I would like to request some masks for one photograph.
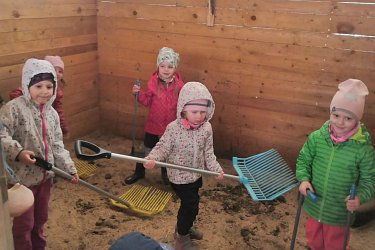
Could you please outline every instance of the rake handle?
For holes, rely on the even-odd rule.
[[[345,230],[343,246],[343,250],[346,250],[347,245],[348,241],[349,234],[351,221],[352,221],[353,213],[348,211],[347,214],[347,218]],[[353,183],[350,190],[349,199],[351,200],[355,199],[356,191],[356,187],[354,183]]]
[[[218,173],[202,169],[199,169],[182,166],[163,162],[157,161],[155,161],[155,165],[159,166],[160,167],[164,167],[168,168],[181,170],[185,171],[198,173],[208,175],[218,176],[221,173]],[[143,158],[134,157],[132,156],[124,155],[113,153],[111,153],[112,157],[116,158],[123,159],[139,163],[145,163],[147,160]],[[235,180],[240,181],[240,177],[232,175],[226,174],[224,174],[225,179],[226,178]]]
[[[117,158],[128,160],[135,162],[141,163],[145,163],[147,159],[125,155],[113,153],[103,149],[92,143],[86,141],[80,140],[76,140],[74,146],[75,151],[77,158],[84,160],[89,161],[106,158],[108,159],[112,157]],[[198,173],[202,174],[218,176],[221,173],[218,173],[202,169],[191,168],[163,162],[155,161],[155,164],[162,167],[171,168],[185,171]],[[231,175],[227,174],[223,174],[225,178],[236,180],[242,183],[246,182],[247,180],[238,176]],[[80,147],[84,147],[94,152],[96,154],[87,155],[89,154],[83,154]]]
[[[295,218],[293,232],[291,241],[290,250],[294,250],[295,244],[295,242],[297,234],[300,218],[301,210],[302,210],[302,206],[304,202],[304,196],[299,192],[298,191],[297,199],[298,203],[297,210]]]

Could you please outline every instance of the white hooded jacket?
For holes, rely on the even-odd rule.
[[[177,119],[168,125],[165,132],[148,156],[153,160],[160,161],[187,167],[199,169],[206,169],[218,173],[222,171],[221,165],[217,162],[213,146],[213,134],[211,125],[209,121],[212,117],[214,112],[215,106],[213,99],[207,88],[202,83],[196,82],[187,82],[180,91],[177,107]],[[185,104],[196,99],[205,99],[209,100],[210,104],[208,108],[206,121],[198,129],[192,129],[184,127],[181,122],[181,112],[184,108]],[[196,182],[202,174],[167,168],[168,177],[171,182],[175,184],[186,184]]]
[[[0,131],[1,143],[2,149],[6,156],[6,160],[17,176],[25,186],[31,186],[36,185],[53,176],[53,171],[46,171],[35,165],[27,166],[16,159],[21,150],[28,150],[33,151],[35,155],[44,159],[47,151],[48,161],[66,172],[73,174],[78,173],[68,151],[64,148],[63,137],[57,112],[51,106],[56,96],[57,84],[57,80],[55,71],[53,67],[48,61],[35,59],[28,59],[23,67],[22,78],[22,86],[23,96],[18,97],[10,101],[0,109],[0,121],[4,127]],[[41,106],[32,101],[29,92],[29,84],[32,77],[41,73],[52,73],[56,82],[53,95],[47,103]],[[42,122],[45,123],[46,132],[44,137],[42,131]],[[12,179],[8,179],[9,182],[14,184]]]

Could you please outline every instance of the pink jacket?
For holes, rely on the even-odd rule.
[[[173,82],[165,89],[158,77],[157,72],[154,72],[147,83],[146,91],[139,91],[138,102],[147,107],[149,107],[149,110],[146,122],[144,131],[148,133],[161,136],[164,132],[168,124],[176,119],[177,104],[178,98],[179,93],[184,84],[179,74],[175,72],[175,76]]]

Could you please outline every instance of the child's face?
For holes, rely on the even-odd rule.
[[[206,111],[194,110],[187,110],[185,114],[186,117],[185,118],[191,123],[195,125],[197,125],[201,124],[205,121],[207,113]]]
[[[343,111],[339,111],[335,110],[337,111],[332,112],[330,116],[330,123],[334,132],[336,136],[340,137],[346,134],[351,130],[352,130],[357,123],[357,121],[350,116],[349,115],[349,114]]]
[[[55,67],[54,67],[56,72],[57,80],[60,81],[63,77],[64,70],[61,68],[57,66]]]
[[[29,89],[30,94],[31,98],[35,103],[40,104],[44,104],[52,97],[53,93],[53,84],[51,81],[47,80],[43,80],[31,86]]]
[[[170,80],[175,72],[175,69],[172,64],[166,61],[164,61],[160,63],[158,68],[159,76],[162,80]]]

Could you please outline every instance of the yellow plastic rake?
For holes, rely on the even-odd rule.
[[[152,187],[148,187],[137,185],[133,185],[128,191],[119,197],[119,199],[124,200],[128,202],[133,205],[131,209],[137,213],[147,216],[150,216],[162,212],[170,199],[172,195],[170,192],[163,191]],[[112,199],[111,200],[111,204],[121,208],[128,209],[129,207]]]
[[[141,215],[148,216],[161,212],[171,197],[170,193],[152,188],[142,187],[140,186],[134,187],[124,194],[122,196],[118,197],[83,180],[79,179],[78,185],[79,184],[88,188],[106,197],[110,198],[113,205],[131,210]],[[71,180],[72,176],[64,171],[60,169],[55,167],[50,163],[39,157],[35,157],[36,161],[36,165],[42,168],[47,170],[51,170],[60,176],[66,179]]]
[[[77,170],[78,174],[80,177],[81,178],[86,178],[92,175],[93,175],[93,173],[97,168],[94,164],[84,161],[74,158],[73,161]]]

